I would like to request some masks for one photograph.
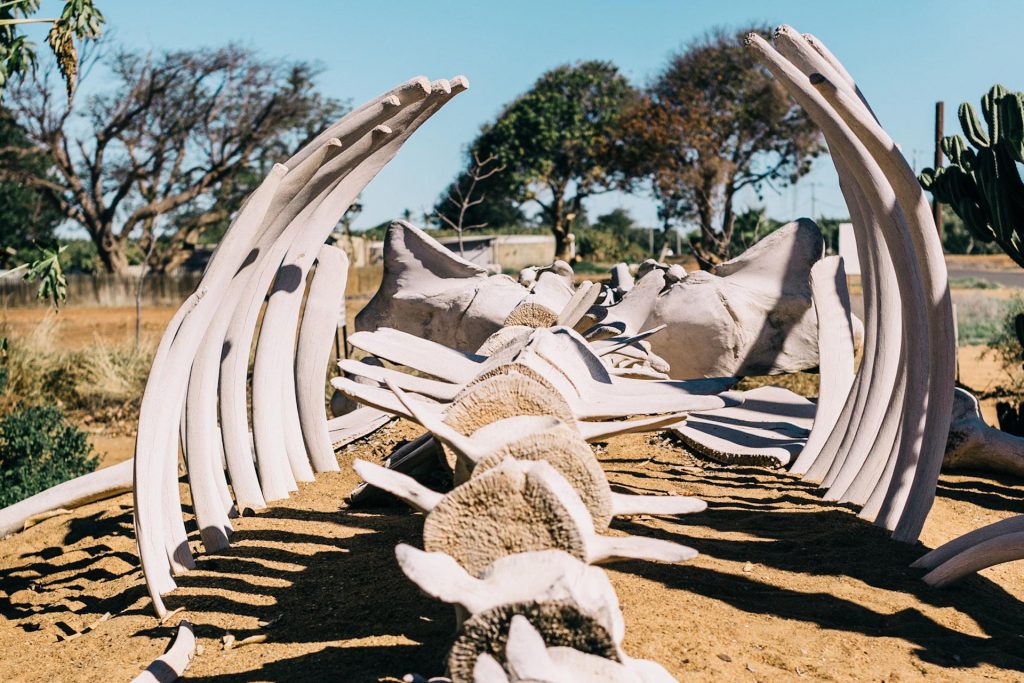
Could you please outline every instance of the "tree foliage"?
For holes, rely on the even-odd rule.
[[[648,257],[648,232],[637,225],[627,209],[617,208],[600,216],[592,223],[584,227],[577,228],[577,253],[580,258],[588,261],[600,263],[614,263],[618,262],[637,263]]]
[[[626,180],[613,165],[620,115],[636,96],[634,89],[612,63],[597,61],[586,61],[554,68],[541,76],[530,89],[505,107],[493,123],[485,126],[471,148],[479,158],[496,157],[506,170],[492,178],[484,189],[490,200],[508,199],[518,206],[533,205],[539,208],[542,219],[555,236],[557,257],[564,258],[568,255],[573,217],[579,214],[586,198],[612,189]]]
[[[154,254],[158,267],[173,268],[183,260],[179,252],[212,226],[223,224],[274,162],[288,155],[343,112],[342,103],[319,94],[313,85],[319,69],[303,61],[266,61],[247,48],[231,45],[222,48],[163,52],[152,56],[124,49],[113,51],[106,60],[111,85],[81,102],[69,103],[54,94],[50,69],[9,89],[8,104],[38,153],[45,153],[52,170],[47,175],[0,167],[0,179],[21,182],[47,195],[68,219],[82,226],[96,245],[100,261],[108,272],[124,272],[128,265],[126,250],[131,235],[148,244],[154,234],[164,234],[172,254]]]
[[[9,268],[31,256],[31,252],[41,245],[50,245],[54,240],[54,230],[64,218],[59,209],[45,193],[34,187],[13,181],[0,181],[0,243],[4,249],[0,256],[0,265]],[[17,169],[22,173],[46,177],[49,169],[46,157],[36,151],[22,129],[13,119],[7,110],[0,109],[0,168]]]
[[[699,260],[706,266],[730,255],[736,216],[734,205],[739,192],[748,187],[761,196],[764,187],[791,184],[810,169],[811,160],[823,150],[817,128],[743,45],[743,38],[753,30],[766,33],[767,29],[760,27],[732,32],[715,30],[672,57],[622,120],[621,165],[629,174],[648,178],[665,228],[673,224],[697,223],[701,232],[693,246]]]

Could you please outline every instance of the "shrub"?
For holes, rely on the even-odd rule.
[[[1008,300],[1004,305],[1004,309],[994,332],[990,338],[988,344],[1006,372],[1007,384],[1004,388],[1016,394],[1024,393],[1024,372],[1022,372],[1022,345],[1016,334],[1015,320],[1018,314],[1024,314],[1024,296],[1017,294]]]
[[[28,406],[20,402],[15,409],[0,419],[0,507],[5,507],[60,483],[96,470],[99,458],[94,455],[85,433],[66,421],[61,410],[51,406]]]

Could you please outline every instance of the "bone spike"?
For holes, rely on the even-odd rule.
[[[694,549],[674,543],[657,539],[633,536],[627,537],[619,537],[601,536],[595,538],[589,550],[587,561],[596,564],[626,559],[654,560],[669,563],[681,563],[695,558],[699,553]]]
[[[353,462],[353,466],[357,473],[369,484],[386,491],[400,498],[416,509],[425,512],[434,509],[444,496],[418,483],[411,477],[366,461],[357,459]]]
[[[387,377],[384,382],[411,415],[424,427],[433,433],[439,439],[450,445],[474,461],[478,460],[486,453],[476,446],[472,440],[450,427],[436,414],[420,408],[395,384]]]
[[[196,641],[192,625],[189,621],[183,620],[179,623],[177,633],[169,649],[148,666],[144,671],[133,679],[131,683],[166,683],[177,680],[182,677],[193,659],[196,649]]]
[[[406,544],[400,543],[395,547],[395,553],[402,572],[422,590],[432,597],[444,602],[461,606],[470,613],[482,611],[493,603],[493,597],[485,583],[469,574],[451,557],[443,553],[422,551]]]
[[[707,503],[700,499],[682,496],[667,496],[633,495],[612,493],[612,515],[617,516],[642,515],[679,515],[703,512],[707,509]]]

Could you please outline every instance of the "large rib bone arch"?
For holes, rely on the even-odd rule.
[[[747,38],[751,50],[819,126],[828,145],[852,219],[864,272],[865,324],[864,360],[831,433],[808,467],[805,477],[827,488],[826,497],[862,505],[861,516],[893,531],[895,540],[916,541],[933,501],[950,422],[955,356],[952,307],[941,247],[926,199],[910,167],[888,134],[881,128],[849,74],[821,42],[783,25],[776,32],[773,46],[754,33]]]
[[[192,499],[205,548],[224,548],[231,530],[229,518],[235,508],[263,509],[268,501],[284,498],[315,471],[336,469],[322,405],[310,400],[313,390],[308,382],[322,383],[327,360],[325,339],[338,319],[330,315],[328,323],[299,319],[306,277],[318,254],[320,260],[307,309],[310,316],[336,309],[346,264],[342,255],[320,248],[351,202],[423,122],[468,85],[463,77],[432,82],[420,76],[388,92],[341,118],[285,163],[276,165],[246,202],[228,230],[197,289],[175,314],[159,345],[142,401],[135,455],[135,526],[137,542],[148,589],[158,614],[166,612],[161,596],[176,587],[172,576],[194,566],[182,518],[177,477],[178,430],[181,426]],[[256,352],[252,386],[254,458],[246,404],[249,352],[255,338]],[[257,332],[259,313],[269,292],[264,321]],[[232,500],[222,465],[222,454],[230,476]]]

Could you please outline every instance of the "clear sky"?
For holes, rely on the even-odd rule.
[[[1024,91],[1024,0],[947,1],[943,0],[771,1],[658,1],[556,0],[347,2],[320,0],[97,0],[119,42],[141,48],[189,48],[238,41],[270,55],[316,61],[326,68],[319,85],[330,95],[360,103],[413,76],[448,77],[464,73],[472,85],[419,130],[363,194],[365,209],[356,226],[366,227],[400,215],[403,209],[428,210],[460,167],[463,151],[481,126],[548,68],[580,59],[612,60],[634,82],[641,85],[655,74],[671,54],[713,26],[739,27],[752,21],[788,24],[823,39],[858,81],[881,121],[917,168],[931,164],[934,102],[946,100],[946,134],[960,131],[954,114],[960,101],[976,101],[995,82]],[[764,202],[774,218],[785,219],[812,214],[812,193],[816,201],[816,215],[846,216],[829,160],[824,159],[800,185],[777,194],[769,190]],[[587,210],[592,217],[616,206],[626,206],[643,224],[656,224],[653,204],[648,199],[611,195],[593,199]],[[44,13],[59,3],[43,2]]]

